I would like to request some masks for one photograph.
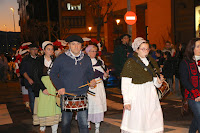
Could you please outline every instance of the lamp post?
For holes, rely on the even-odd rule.
[[[13,18],[14,28],[14,33],[15,31],[15,23],[14,12],[14,8],[9,8],[12,10],[13,14]]]
[[[7,27],[8,26],[4,25],[6,32],[6,40],[7,52],[8,54],[8,47],[7,34]]]
[[[88,29],[90,33],[90,39],[91,37],[91,33],[92,27],[88,27]]]
[[[119,25],[120,21],[120,19],[116,19],[117,26],[118,25]],[[119,37],[119,26],[117,27],[118,35],[118,39]]]

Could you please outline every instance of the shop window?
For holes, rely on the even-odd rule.
[[[85,16],[66,16],[68,17],[64,17],[64,23],[63,24],[66,28],[68,26],[72,28],[79,28],[87,26],[86,25],[86,21]]]

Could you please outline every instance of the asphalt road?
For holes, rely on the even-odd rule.
[[[23,103],[22,99],[21,90],[18,81],[10,81],[7,83],[0,83],[0,133],[35,133],[39,132],[39,126],[32,126],[32,118],[31,114],[28,109],[26,109]],[[165,128],[165,133],[187,133],[190,123],[192,119],[192,113],[189,114],[183,117],[180,112],[181,102],[181,98],[173,94],[166,97],[161,103],[163,111]],[[100,133],[120,133],[120,127],[123,110],[122,99],[120,89],[116,88],[106,88],[107,100],[108,111],[106,112],[104,122],[101,123]],[[77,121],[73,119],[71,125],[72,133],[78,133]],[[51,129],[49,126],[46,131],[47,133],[51,133]],[[92,128],[91,133],[94,132],[94,124],[92,124]],[[61,133],[60,124],[59,126],[58,132]]]

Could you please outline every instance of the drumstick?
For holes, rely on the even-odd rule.
[[[66,94],[74,96],[78,96],[77,95],[70,93],[64,93]],[[57,97],[59,97],[59,96],[51,94],[47,94],[49,95]]]
[[[72,95],[73,96],[78,96],[72,93],[69,93],[65,92],[64,94]],[[58,93],[57,90],[56,93]]]
[[[88,84],[83,85],[77,88],[80,88],[84,87],[88,85],[90,85],[90,83],[86,83]],[[101,81],[101,79],[97,80],[97,81]],[[96,84],[101,83],[99,82]]]
[[[65,91],[65,95],[66,94],[74,96],[78,96],[72,93],[66,93]]]
[[[49,94],[47,95],[49,95],[57,97],[58,97],[60,96]]]

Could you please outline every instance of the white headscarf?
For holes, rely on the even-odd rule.
[[[136,37],[132,44],[132,47],[134,51],[136,51],[142,43],[146,43],[147,41],[141,37],[137,37],[137,39]]]

